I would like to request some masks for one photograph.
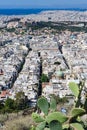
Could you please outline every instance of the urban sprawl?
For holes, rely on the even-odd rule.
[[[60,98],[65,97],[73,96],[73,95],[69,88],[69,83],[74,82],[78,85],[81,81],[85,82],[81,98],[83,102],[85,95],[87,92],[87,31],[87,12],[62,11],[47,11],[36,15],[16,16],[0,16],[0,100],[5,101],[8,97],[15,100],[15,96],[18,92],[22,91],[27,97],[31,102],[31,106],[35,106],[36,102],[37,102],[38,96],[43,95],[49,100],[50,95],[53,94],[60,97]],[[45,82],[40,80],[42,75],[47,76],[48,80]]]

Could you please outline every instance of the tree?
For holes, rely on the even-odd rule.
[[[10,112],[14,111],[15,107],[14,100],[9,98],[7,98],[5,102],[4,108],[5,112]]]
[[[4,106],[3,102],[0,101],[0,112],[4,107]]]
[[[64,105],[64,103],[68,102],[68,101],[67,97],[63,97],[61,98],[57,95],[53,94],[49,95],[51,96],[55,99],[57,104],[63,103]]]
[[[58,65],[62,64],[58,61],[54,62],[54,65]]]
[[[49,82],[49,79],[47,75],[46,74],[42,74],[41,78],[41,82]]]
[[[16,94],[16,98],[15,103],[17,111],[18,110],[22,110],[27,107],[28,107],[28,100],[24,93],[24,92],[21,91]]]

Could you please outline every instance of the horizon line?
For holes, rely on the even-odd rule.
[[[31,8],[27,7],[28,8],[24,7],[17,7],[11,8],[13,7],[9,8],[11,7],[5,7],[7,8],[4,7],[2,8],[0,8],[0,10],[3,9],[59,9],[57,10],[62,9],[83,9],[81,10],[86,9],[87,9],[87,8],[77,7],[60,7],[62,8],[54,7],[35,7]]]

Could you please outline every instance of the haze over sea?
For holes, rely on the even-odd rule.
[[[63,9],[59,8],[61,9],[0,9],[0,15],[24,15],[33,14],[37,14],[43,11],[54,10],[64,10],[77,11],[86,11],[87,9],[83,9],[75,8],[76,9],[72,8]]]

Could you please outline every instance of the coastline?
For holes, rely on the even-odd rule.
[[[35,12],[29,14],[28,12],[27,12],[28,14],[22,14],[16,15],[18,14],[6,15],[0,15],[0,19],[1,21],[5,20],[5,21],[15,18],[24,18],[25,20],[29,19],[27,20],[38,22],[42,21],[47,22],[62,22],[60,21],[65,22],[65,21],[68,22],[66,21],[77,22],[87,22],[87,9],[86,11],[82,11],[76,10],[78,11],[68,10],[69,9],[65,10],[64,9],[62,10],[40,10],[42,9],[38,10],[36,9],[34,10],[38,12],[33,13]],[[13,10],[14,9],[9,9],[9,11]],[[20,11],[22,10],[17,9]],[[27,11],[29,9],[25,10]],[[16,10],[15,8],[14,10]]]
[[[23,8],[25,9],[19,8],[15,9],[17,8],[12,9],[8,8],[10,9],[2,9],[4,8],[0,9],[0,16],[3,15],[8,15],[6,16],[13,15],[26,15],[35,14],[39,14],[44,12],[53,11],[77,11],[75,12],[79,11],[77,12],[83,12],[87,11],[87,9],[71,8],[64,8],[66,9],[62,8],[58,8],[60,9],[54,8],[56,9],[52,8],[44,8],[30,9],[26,8],[28,9]]]

